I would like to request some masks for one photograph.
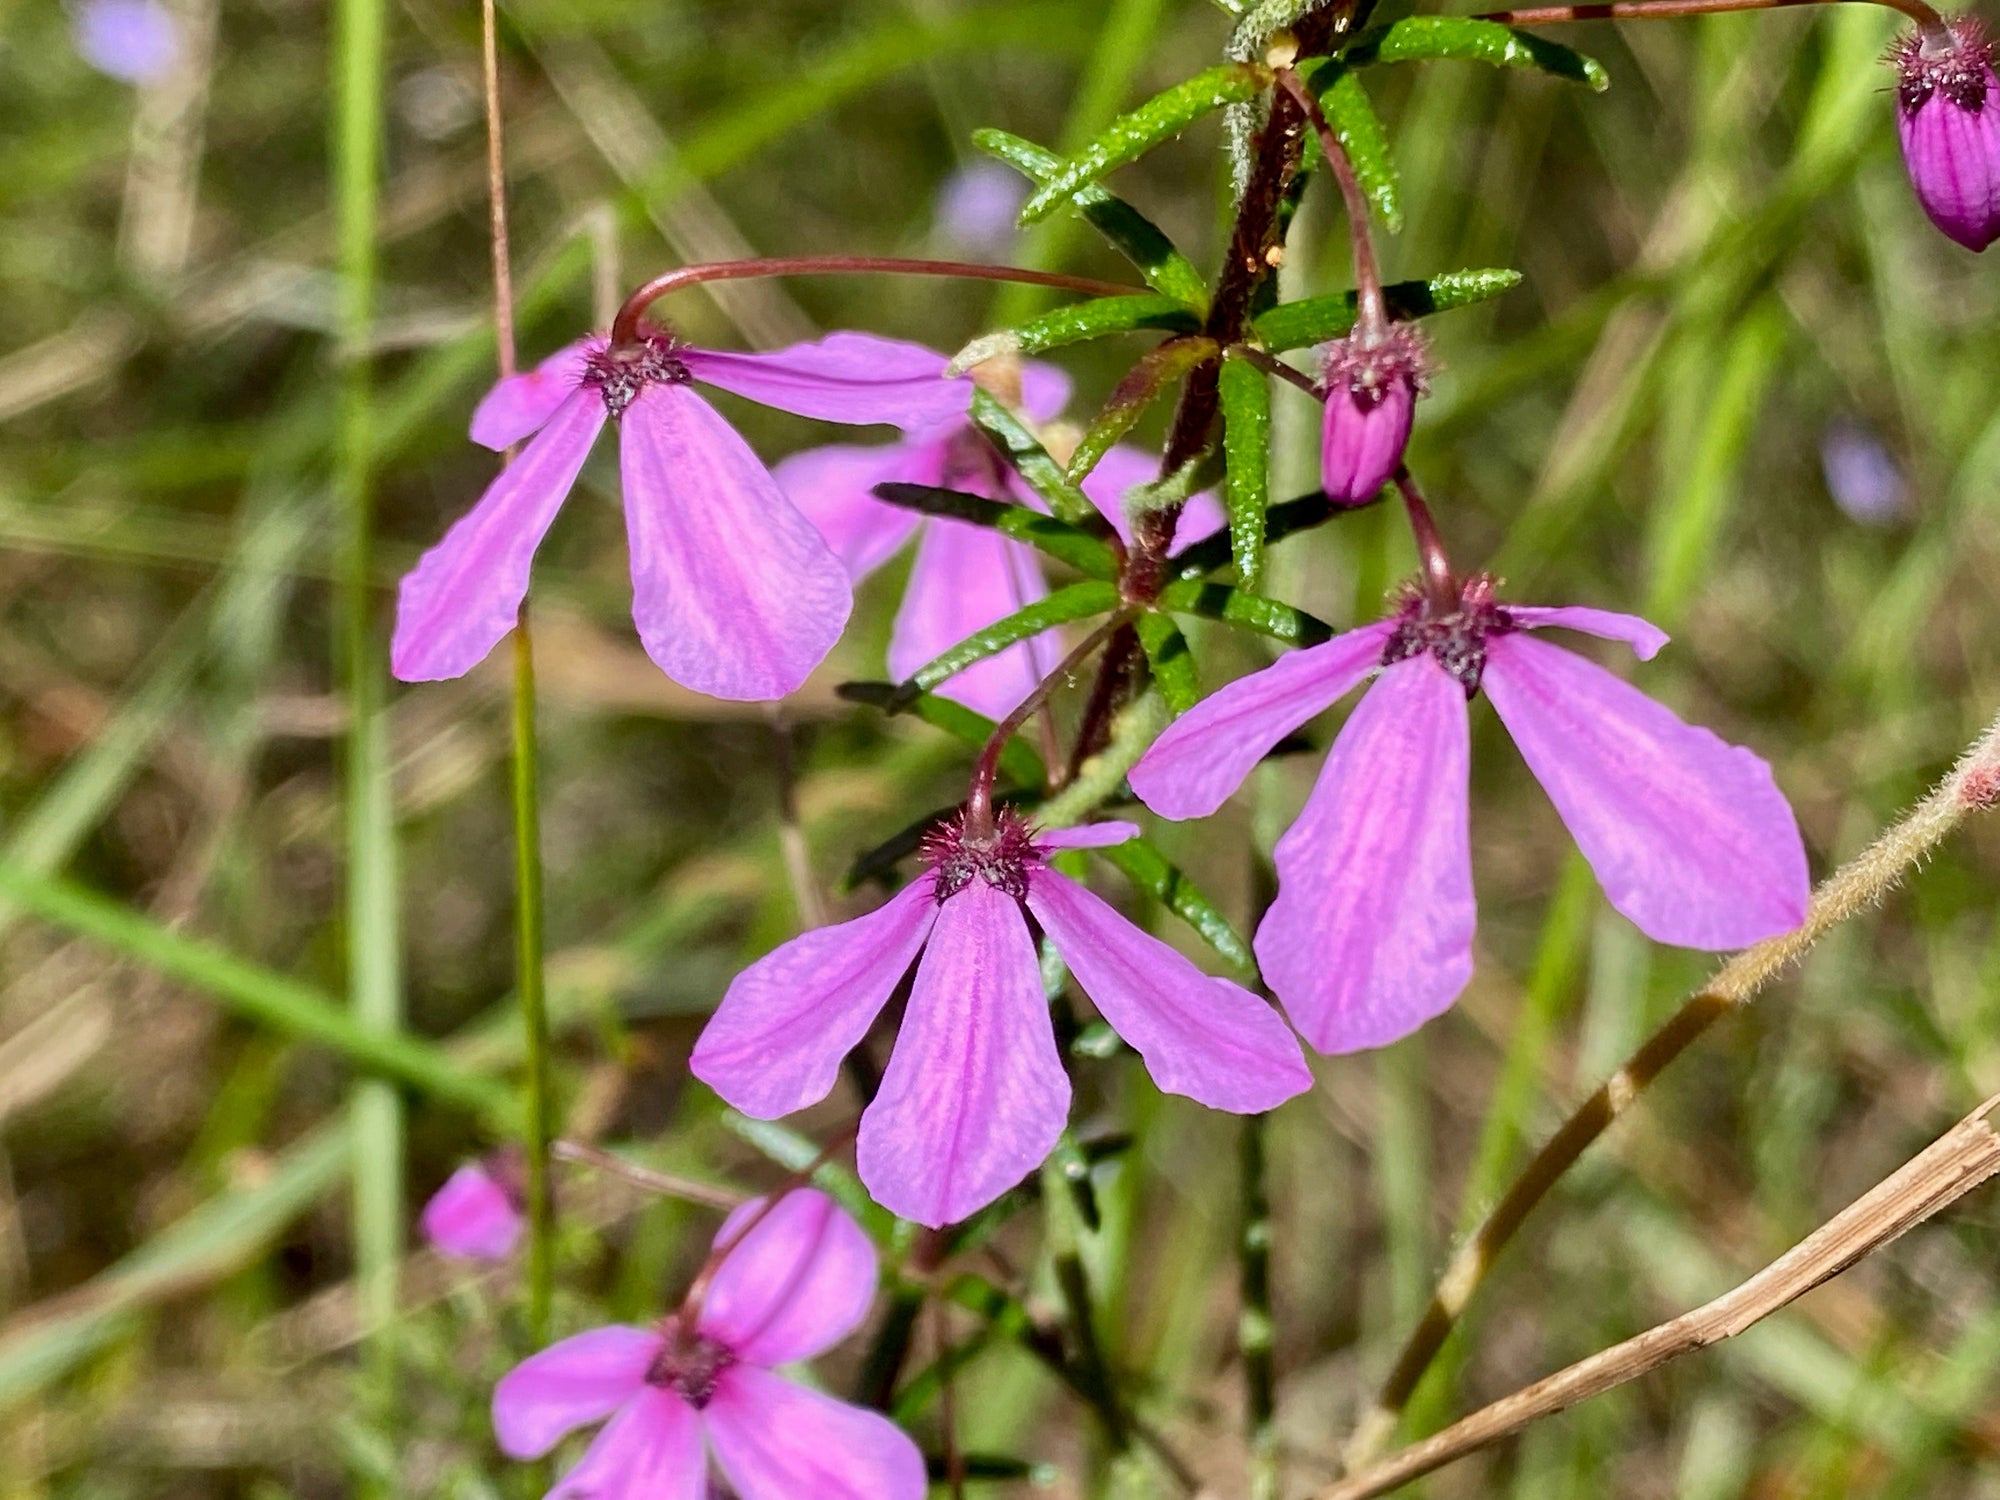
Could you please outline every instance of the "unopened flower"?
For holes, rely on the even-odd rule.
[[[1951,239],[1978,252],[2000,237],[2000,81],[1994,70],[1995,48],[1975,18],[1960,16],[1947,21],[1942,28],[1910,34],[1899,41],[1890,56],[1899,73],[1897,118],[1903,154],[1916,195],[1933,222]]]
[[[496,1261],[510,1256],[525,1226],[524,1163],[517,1151],[500,1151],[479,1162],[462,1165],[427,1203],[419,1220],[424,1235],[437,1250],[451,1258]]]
[[[1158,1087],[1237,1114],[1266,1111],[1311,1085],[1297,1042],[1271,1007],[1239,986],[1210,976],[1045,862],[1050,851],[1122,843],[1137,831],[1119,822],[1037,835],[1005,808],[983,837],[961,823],[940,825],[925,843],[930,869],[878,910],[852,921],[807,932],[738,975],[695,1047],[689,1067],[738,1110],[757,1118],[775,1118],[816,1103],[832,1089],[842,1057],[858,1044],[921,952],[904,1020],[878,1094],[860,1119],[857,1170],[877,1200],[902,1217],[935,1227],[963,1219],[1010,1188],[1048,1156],[1066,1120],[1070,1099],[1027,918],[1031,914],[1110,1026],[1139,1052]]]
[[[1411,598],[1396,616],[1292,655],[1211,695],[1171,726],[1129,775],[1134,792],[1154,811],[1176,820],[1211,814],[1276,742],[1372,675],[1380,674],[1337,737],[1309,801],[1274,850],[1280,889],[1254,940],[1263,975],[1305,1038],[1320,1051],[1344,1052],[1393,1042],[1450,1006],[1471,975],[1475,916],[1468,837],[1469,699],[1482,687],[1598,877],[1609,903],[1656,941],[1709,950],[1734,949],[1794,928],[1803,920],[1810,887],[1799,829],[1764,760],[1682,720],[1602,668],[1527,633],[1556,626],[1625,642],[1648,660],[1667,638],[1640,618],[1591,608],[1501,607],[1487,579],[1475,577],[1449,612]]]
[[[158,81],[174,69],[182,54],[181,28],[170,11],[156,0],[82,0],[71,13],[72,38],[79,54],[93,68],[124,83],[142,85]]]
[[[474,415],[473,437],[487,446],[502,448],[533,433],[533,440],[401,583],[391,667],[404,680],[450,679],[471,670],[512,628],[528,585],[531,560],[608,417],[617,419],[637,632],[649,655],[674,682],[715,697],[739,700],[775,699],[797,688],[838,639],[852,604],[846,571],[734,429],[692,390],[697,380],[777,408],[831,421],[925,428],[965,408],[966,382],[942,379],[943,358],[912,344],[855,334],[837,334],[766,355],[701,350],[660,334],[627,351],[593,338],[560,351],[533,372],[499,383]]]
[[[775,1374],[772,1368],[816,1356],[851,1333],[867,1314],[879,1274],[874,1249],[857,1224],[824,1194],[803,1188],[789,1193],[728,1249],[691,1319],[685,1310],[648,1329],[612,1325],[574,1336],[528,1358],[498,1382],[492,1403],[498,1445],[512,1458],[538,1459],[575,1428],[605,1423],[579,1463],[557,1482],[550,1500],[699,1500],[707,1494],[710,1458],[740,1500],[923,1500],[927,1482],[924,1458],[910,1438],[882,1416],[823,1395]],[[739,1207],[717,1234],[716,1247],[727,1246],[761,1208],[761,1201]]]
[[[1391,324],[1373,335],[1361,330],[1322,347],[1320,387],[1325,404],[1322,444],[1322,489],[1337,504],[1359,505],[1372,499],[1390,479],[1402,461],[1412,428],[1415,400],[1427,391],[1425,345],[1421,335],[1407,324]]]
[[[1035,550],[988,527],[923,514],[873,497],[873,486],[893,482],[948,488],[1043,508],[962,410],[955,418],[894,445],[871,447],[837,445],[808,450],[782,461],[773,471],[782,489],[823,534],[857,582],[882,565],[915,533],[919,544],[889,644],[888,667],[903,680],[953,645],[1045,596],[1047,588]],[[997,720],[1012,710],[1060,660],[1060,639],[1050,632],[1008,648],[947,679],[935,691]],[[1153,461],[1132,448],[1110,450],[1082,483],[1083,492],[1129,540],[1121,502],[1125,491],[1154,477]],[[1029,361],[1021,367],[1022,411],[1035,424],[1054,419],[1068,399],[1068,380],[1055,368]],[[1178,525],[1178,536],[1193,541],[1225,524],[1212,494],[1192,498]]]

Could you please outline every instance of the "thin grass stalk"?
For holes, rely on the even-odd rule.
[[[1238,1337],[1245,1386],[1249,1500],[1279,1500],[1281,1478],[1276,1423],[1274,1340],[1270,1268],[1272,1230],[1267,1181],[1266,1141],[1268,1116],[1248,1115],[1242,1120],[1239,1161],[1241,1216],[1239,1240],[1240,1307]]]

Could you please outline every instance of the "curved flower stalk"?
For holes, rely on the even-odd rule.
[[[482,1160],[461,1165],[426,1204],[419,1219],[424,1237],[442,1254],[453,1259],[497,1261],[510,1257],[526,1226],[526,1163],[521,1151],[500,1151]]]
[[[1649,660],[1668,638],[1644,619],[1594,608],[1500,606],[1486,577],[1473,577],[1454,601],[1413,593],[1395,616],[1294,654],[1211,695],[1170,727],[1129,774],[1134,792],[1158,814],[1179,820],[1213,813],[1275,743],[1373,675],[1376,680],[1336,739],[1309,801],[1274,850],[1280,888],[1253,944],[1266,979],[1307,1041],[1325,1053],[1357,1050],[1396,1041],[1450,1006],[1471,976],[1475,913],[1468,838],[1469,700],[1483,688],[1598,877],[1611,904],[1654,940],[1697,949],[1735,949],[1798,926],[1810,895],[1807,862],[1795,819],[1763,760],[1683,721],[1609,672],[1530,633],[1560,627],[1624,642]]]
[[[847,572],[740,437],[691,387],[697,380],[779,409],[831,421],[924,429],[965,410],[970,383],[943,378],[943,359],[915,344],[846,332],[765,355],[698,350],[668,335],[651,335],[627,349],[593,339],[568,346],[531,372],[500,382],[474,413],[473,438],[496,449],[535,435],[474,506],[401,582],[391,668],[404,681],[463,676],[513,628],[535,550],[571,489],[605,420],[617,419],[637,630],[650,657],[676,683],[722,699],[768,701],[792,692],[831,650],[852,608]]]
[[[893,482],[948,488],[1045,509],[1040,499],[1019,480],[963,412],[949,422],[886,447],[835,445],[808,450],[781,461],[773,471],[782,490],[817,527],[858,584],[916,535],[917,551],[889,644],[887,664],[893,677],[904,679],[963,639],[1044,597],[1048,589],[1035,550],[990,528],[914,512],[874,498],[873,486]],[[996,720],[1005,716],[1052,670],[1061,653],[1060,638],[1052,633],[1016,644],[945,681],[935,691]],[[1122,495],[1154,477],[1154,461],[1135,449],[1120,446],[1108,451],[1080,487],[1128,542]],[[1023,414],[1036,425],[1052,421],[1067,403],[1070,382],[1059,369],[1031,360],[1020,367]],[[1196,541],[1226,524],[1212,494],[1194,496],[1179,519],[1177,539]]]
[[[1891,56],[1899,72],[1897,121],[1905,164],[1918,199],[1936,226],[1955,242],[1981,252],[2000,236],[2000,78],[1994,70],[1995,46],[1974,17],[1956,17],[1943,24],[1909,34],[1898,43]]]
[[[1240,986],[1208,975],[1075,882],[1047,867],[1050,852],[1122,843],[1138,830],[1121,822],[1039,834],[1003,807],[982,832],[973,817],[941,825],[925,841],[929,870],[878,910],[849,922],[809,932],[772,952],[737,976],[694,1049],[690,1069],[744,1114],[771,1119],[816,1103],[831,1091],[841,1060],[865,1035],[914,960],[918,964],[906,1015],[878,1094],[860,1119],[856,1167],[875,1198],[898,1215],[935,1228],[963,1219],[1014,1186],[1048,1156],[1067,1119],[1071,1088],[1057,1050],[1028,917],[1032,915],[1110,1025],[1139,1052],[1158,1087],[1234,1113],[1260,1113],[1309,1088],[1312,1080],[1296,1041],[1274,1010]]]
[[[774,1367],[815,1357],[850,1334],[866,1315],[878,1284],[876,1251],[858,1225],[824,1194],[799,1188],[767,1210],[762,1199],[741,1205],[717,1232],[714,1277],[679,1311],[648,1330],[615,1325],[576,1335],[530,1357],[498,1382],[491,1409],[501,1450],[518,1459],[539,1458],[577,1427],[606,1423],[580,1462],[557,1482],[550,1500],[706,1500],[710,1459],[741,1500],[922,1500],[927,1482],[924,1457],[909,1438],[883,1416],[844,1403],[774,1374]]]

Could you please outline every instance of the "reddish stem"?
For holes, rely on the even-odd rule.
[[[1388,323],[1378,263],[1374,251],[1367,203],[1348,155],[1312,92],[1289,65],[1274,69],[1276,82],[1295,102],[1314,128],[1321,142],[1324,157],[1340,188],[1349,228],[1357,297],[1357,319],[1353,337],[1362,345],[1376,341],[1386,331]]]
[[[1893,9],[1912,19],[1925,33],[1934,34],[1945,31],[1944,17],[1923,0],[1603,0],[1599,3],[1494,11],[1473,18],[1513,25],[1548,25],[1600,19],[1669,19],[1706,14],[1748,11],[1832,3],[1871,3]]]
[[[1425,598],[1433,610],[1440,614],[1449,614],[1460,606],[1460,588],[1432,514],[1419,487],[1406,466],[1398,468],[1393,480],[1402,496],[1420,559],[1420,569]]]
[[[807,257],[753,258],[681,267],[651,279],[628,296],[613,320],[609,338],[614,347],[630,347],[640,341],[639,319],[655,300],[683,288],[705,283],[811,274],[896,274],[1024,283],[1056,288],[1090,296],[1119,296],[1143,294],[1144,288],[1017,267],[894,257],[846,256],[811,256]]]

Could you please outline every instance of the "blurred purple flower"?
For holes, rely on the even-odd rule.
[[[979,160],[957,168],[945,180],[939,189],[935,209],[935,222],[939,236],[949,245],[965,252],[1002,260],[1010,252],[1018,236],[1016,217],[1028,194],[1027,182],[1017,173],[997,161]]]
[[[870,915],[809,932],[775,950],[737,976],[696,1045],[689,1067],[739,1111],[774,1119],[822,1100],[835,1083],[841,1059],[869,1030],[914,959],[918,962],[907,1010],[879,1091],[860,1119],[857,1169],[876,1200],[900,1216],[934,1227],[962,1220],[1012,1187],[1048,1155],[1069,1116],[1070,1086],[1058,1054],[1028,915],[1032,915],[1107,1022],[1140,1054],[1158,1087],[1234,1113],[1262,1113],[1312,1085],[1296,1040],[1268,1004],[1235,984],[1209,976],[1080,885],[1046,866],[1051,851],[1119,844],[1137,833],[1130,823],[1108,823],[1037,835],[1005,808],[988,834],[978,837],[961,822],[938,825],[923,845],[931,869]]]
[[[1681,720],[1604,669],[1527,633],[1556,626],[1625,642],[1648,660],[1667,637],[1637,617],[1584,607],[1502,607],[1492,599],[1490,579],[1474,578],[1449,614],[1412,598],[1396,616],[1291,655],[1207,697],[1168,729],[1129,774],[1133,791],[1155,812],[1176,820],[1212,814],[1274,744],[1370,676],[1380,674],[1337,736],[1305,809],[1274,850],[1280,891],[1254,938],[1262,973],[1307,1041],[1323,1052],[1346,1052],[1394,1042],[1450,1006],[1471,975],[1475,915],[1468,834],[1469,700],[1481,686],[1597,875],[1610,904],[1656,941],[1701,949],[1733,949],[1797,927],[1809,895],[1807,860],[1795,820],[1763,760]]]
[[[1848,517],[1866,526],[1881,527],[1893,525],[1908,513],[1908,498],[1905,479],[1886,447],[1868,427],[1850,420],[1837,420],[1829,424],[1822,437],[1821,454],[1824,481],[1835,503]]]
[[[1897,121],[1906,167],[1924,211],[1948,237],[1972,250],[1981,252],[2000,235],[2000,80],[1993,69],[1995,50],[1976,18],[1952,17],[1941,31],[1908,34],[1897,43],[1890,58],[1899,70]]]
[[[689,1327],[678,1314],[649,1329],[613,1325],[576,1335],[526,1359],[497,1384],[491,1409],[499,1447],[516,1459],[538,1459],[579,1426],[605,1424],[578,1464],[559,1480],[551,1496],[620,1500],[700,1500],[708,1494],[709,1453],[740,1500],[923,1500],[927,1483],[924,1459],[913,1441],[885,1418],[772,1374],[773,1367],[813,1358],[851,1333],[865,1317],[877,1287],[875,1249],[858,1225],[823,1193],[794,1190],[744,1233],[762,1200],[737,1208],[715,1236],[718,1250],[743,1231],[743,1239],[726,1251]]]
[[[497,1261],[510,1256],[525,1226],[525,1195],[522,1160],[518,1150],[497,1152],[480,1162],[462,1165],[427,1203],[419,1221],[424,1235],[441,1254],[458,1259]]]
[[[78,52],[94,69],[127,84],[141,85],[157,81],[173,69],[181,57],[181,35],[174,15],[156,0],[84,0],[71,11],[72,38]]]

